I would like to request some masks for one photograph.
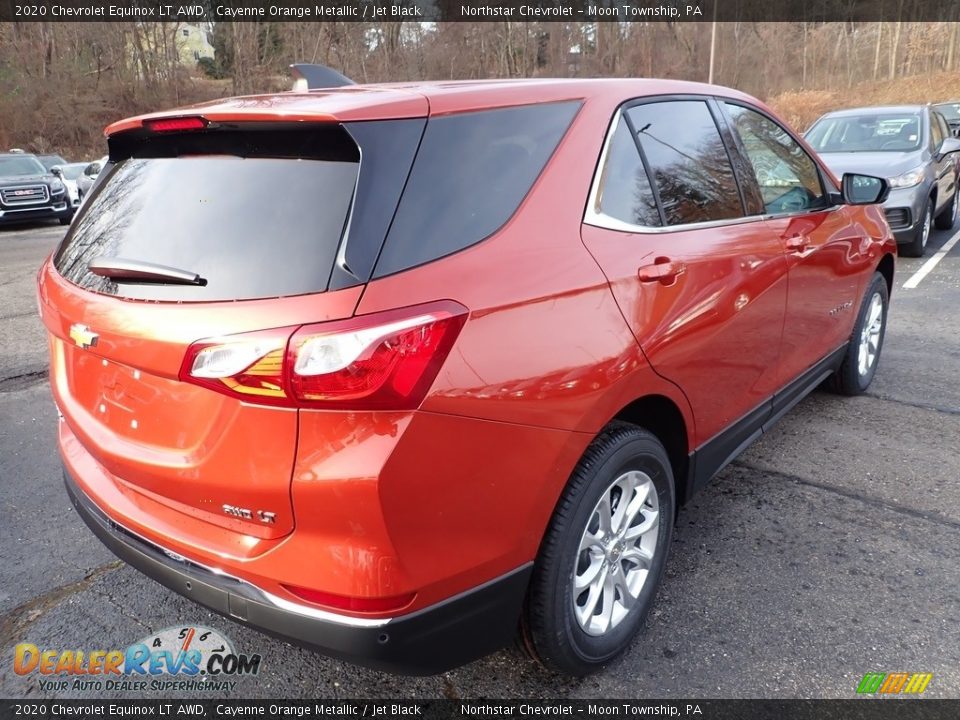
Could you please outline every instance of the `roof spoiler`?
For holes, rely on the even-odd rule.
[[[294,80],[292,90],[299,91],[339,87],[356,84],[353,81],[332,68],[323,65],[298,63],[290,65],[291,73]]]

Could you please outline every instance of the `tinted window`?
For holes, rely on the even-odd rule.
[[[827,202],[816,163],[790,135],[786,130],[762,114],[737,104],[727,104],[726,106],[750,163],[760,189],[766,212],[776,214],[801,211],[826,206]]]
[[[632,137],[627,123],[621,118],[610,144],[600,180],[596,211],[627,223],[649,227],[662,225],[649,179],[641,159],[638,148]]]
[[[706,103],[701,101],[672,101],[644,104],[630,108],[627,112],[642,147],[660,198],[667,225],[676,225],[734,218],[743,215],[742,204],[728,155],[715,122]]]
[[[395,217],[376,268],[375,276],[379,277],[434,260],[479,242],[499,229],[514,213],[534,183],[568,127],[579,107],[577,102],[535,105],[430,118]]]
[[[198,155],[175,157],[129,157],[104,170],[88,203],[64,240],[54,262],[58,270],[68,280],[95,291],[133,298],[183,300],[226,300],[299,294],[325,290],[348,214],[359,167],[356,146],[351,154],[342,146],[330,160],[313,151],[311,159],[217,155]],[[89,261],[104,257],[145,262],[190,271],[207,280],[204,286],[117,282],[88,272]],[[323,133],[314,131],[306,142],[321,145],[342,141],[339,129]]]
[[[848,115],[827,116],[817,121],[804,137],[817,152],[852,152],[909,151],[919,149],[921,141],[921,118],[917,113],[876,113],[852,116]]]

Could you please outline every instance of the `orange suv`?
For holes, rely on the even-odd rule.
[[[125,120],[108,127],[109,161],[66,237],[39,272],[39,302],[50,343],[52,392],[60,413],[59,440],[68,492],[82,519],[118,556],[168,587],[234,620],[358,663],[409,673],[438,672],[498,648],[520,631],[533,654],[549,667],[577,675],[591,671],[624,650],[644,620],[662,577],[676,509],[809,391],[827,379],[844,394],[861,393],[874,376],[883,340],[896,246],[879,205],[888,190],[881,179],[847,174],[839,184],[808,146],[764,105],[744,94],[715,86],[658,80],[536,80],[374,85],[238,98]]]

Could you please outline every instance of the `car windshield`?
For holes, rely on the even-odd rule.
[[[46,172],[44,167],[34,156],[26,155],[19,155],[15,156],[0,157],[0,177],[12,177],[30,175],[42,175]]]
[[[952,103],[942,104],[934,106],[948,121],[955,121],[960,120],[960,102],[956,103]]]
[[[43,155],[36,157],[47,170],[48,170],[55,166],[61,165],[65,165],[66,161],[60,155]]]
[[[919,148],[921,141],[921,119],[918,113],[884,113],[876,114],[826,116],[818,121],[804,137],[818,152],[848,152],[911,151]]]
[[[82,163],[72,163],[61,166],[63,177],[69,180],[75,180],[79,178],[88,164]]]

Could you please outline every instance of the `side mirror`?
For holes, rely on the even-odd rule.
[[[942,142],[939,149],[939,155],[943,156],[944,155],[960,151],[960,138],[956,137],[947,137]]]
[[[51,173],[55,176],[62,179],[63,173],[61,166],[53,166],[51,169]]]
[[[849,173],[845,173],[842,178],[842,196],[844,204],[853,205],[863,205],[884,203],[889,193],[889,183],[884,179],[872,176]]]

